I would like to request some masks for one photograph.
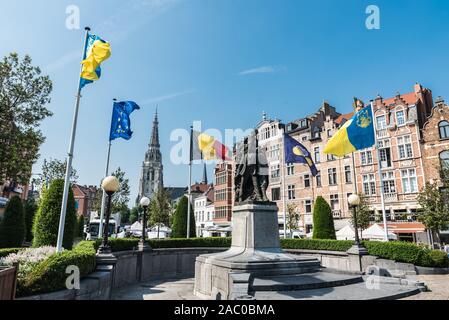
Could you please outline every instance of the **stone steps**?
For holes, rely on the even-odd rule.
[[[315,273],[310,273],[286,276],[255,277],[251,285],[251,291],[283,291],[304,290],[324,288],[343,286],[363,282],[362,276],[358,275],[353,275],[339,274],[324,272],[313,272]]]

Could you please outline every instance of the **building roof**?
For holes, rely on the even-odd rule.
[[[184,196],[187,191],[187,187],[166,187],[165,189],[170,195],[171,200],[174,201]]]
[[[382,102],[387,106],[388,106],[394,103],[397,98],[398,97],[402,99],[406,104],[411,105],[415,104],[417,100],[417,98],[415,92],[412,92],[408,93],[397,96],[391,98],[383,99]]]
[[[72,189],[77,190],[81,193],[82,196],[89,196],[91,192],[92,193],[96,193],[98,190],[99,189],[95,186],[84,186],[76,184],[73,184],[72,187]]]
[[[338,117],[335,121],[339,126],[342,122],[348,121],[347,120],[351,119],[354,114],[354,112],[350,112],[352,113],[343,114]]]
[[[208,190],[210,186],[214,186],[212,184],[200,183],[195,183],[195,184],[191,186],[191,192],[194,193],[204,193]]]

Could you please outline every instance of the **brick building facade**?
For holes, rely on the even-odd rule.
[[[214,215],[213,219],[214,225],[219,227],[224,228],[230,227],[231,223],[232,216],[233,196],[233,164],[229,162],[221,162],[216,165],[214,173],[215,178],[214,193]]]
[[[75,200],[75,207],[78,216],[82,215],[89,218],[92,210],[93,203],[99,190],[94,186],[83,186],[76,184],[72,184],[72,188]]]

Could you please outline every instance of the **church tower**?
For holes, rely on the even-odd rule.
[[[141,175],[140,177],[139,194],[136,200],[136,204],[138,205],[141,198],[145,196],[151,199],[156,192],[159,188],[163,188],[163,173],[162,156],[160,150],[159,136],[158,127],[158,114],[156,109],[153,125],[150,143],[147,151],[145,155],[145,160],[143,161]]]

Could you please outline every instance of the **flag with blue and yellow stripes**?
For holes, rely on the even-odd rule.
[[[108,42],[105,41],[96,35],[88,34],[82,64],[82,69],[80,77],[80,88],[83,88],[85,85],[97,80],[101,77],[101,63],[109,58],[111,54],[111,48]]]
[[[308,165],[310,169],[313,176],[315,176],[319,173],[312,159],[310,152],[299,142],[287,134],[284,133],[284,145],[285,163],[289,164],[292,163],[302,163]]]

